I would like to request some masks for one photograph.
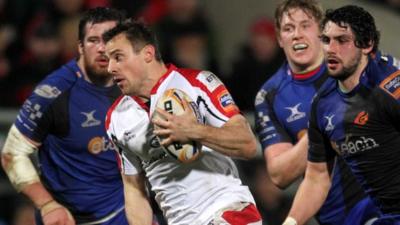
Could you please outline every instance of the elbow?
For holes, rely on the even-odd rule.
[[[1,162],[2,168],[6,171],[7,171],[7,167],[8,169],[10,163],[12,160],[12,156],[10,154],[2,153],[1,155],[0,153],[1,157]]]
[[[289,185],[291,183],[289,183],[285,180],[283,176],[275,175],[270,175],[272,183],[277,187],[282,190],[286,189]]]

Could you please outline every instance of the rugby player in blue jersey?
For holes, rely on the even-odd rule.
[[[333,79],[321,88],[317,96],[313,101],[311,110],[309,130],[309,151],[306,175],[297,193],[289,216],[292,220],[292,224],[295,219],[299,224],[303,224],[318,208],[324,200],[331,184],[327,162],[339,155],[346,163],[378,209],[379,217],[373,224],[400,224],[400,151],[400,71],[395,67],[396,63],[385,56],[381,57],[376,57],[379,41],[379,33],[376,28],[373,16],[360,7],[351,5],[328,11],[322,23],[322,32],[321,39],[328,71]],[[305,204],[313,207],[304,207]]]
[[[104,126],[104,121],[107,110],[116,97],[120,96],[120,91],[113,83],[112,78],[107,71],[108,59],[105,54],[105,45],[102,38],[102,33],[124,20],[124,16],[117,10],[106,8],[96,8],[86,11],[79,23],[79,57],[70,61],[49,75],[36,87],[31,95],[24,103],[15,122],[10,130],[2,152],[2,164],[11,182],[17,190],[29,197],[38,209],[36,217],[38,224],[65,224],[69,225],[78,224],[101,224],[124,225],[128,224],[124,210],[124,195],[122,179],[117,164],[113,145],[107,138]],[[37,151],[38,155],[40,172],[37,172],[28,156]]]
[[[319,24],[323,17],[323,13],[319,4],[313,0],[285,0],[276,8],[275,17],[279,44],[283,49],[287,58],[287,62],[263,85],[256,98],[256,129],[263,148],[268,171],[274,184],[281,188],[285,188],[295,180],[303,175],[306,169],[308,144],[307,131],[307,125],[312,99],[319,88],[329,81],[326,67],[324,63],[322,45],[319,38],[320,33]],[[345,163],[339,159],[335,159],[329,162],[333,169],[332,173],[332,188],[327,199],[316,217],[320,224],[331,225],[354,224],[362,224],[371,219],[376,217],[376,212],[370,200],[365,194]]]

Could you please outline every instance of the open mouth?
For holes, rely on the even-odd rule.
[[[124,79],[120,78],[114,76],[113,78],[113,82],[118,85],[120,85],[120,84],[123,80]]]
[[[102,56],[97,58],[96,57],[96,62],[97,62],[102,65],[108,65],[109,60],[108,59],[107,57]]]
[[[293,45],[293,50],[295,51],[299,51],[304,50],[308,48],[308,45],[303,43],[301,43]]]
[[[332,57],[328,57],[326,60],[326,61],[328,68],[333,69],[337,68],[338,64],[339,66],[340,61],[336,58]]]

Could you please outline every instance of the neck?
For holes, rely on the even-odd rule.
[[[339,80],[338,82],[339,84],[339,88],[344,92],[349,92],[352,90],[359,84],[361,75],[366,67],[368,63],[368,57],[367,55],[363,55],[361,58],[359,65],[354,73],[351,75],[346,79],[342,81]]]
[[[154,62],[154,64],[149,66],[147,73],[146,80],[144,80],[141,94],[138,96],[145,99],[149,99],[151,95],[151,92],[153,88],[158,82],[163,75],[167,73],[168,70],[165,64],[161,62]]]
[[[292,62],[288,60],[289,66],[293,73],[298,74],[305,74],[310,72],[314,70],[320,66],[323,63],[324,59],[323,52],[321,51],[315,62],[312,63],[307,65],[297,65]]]

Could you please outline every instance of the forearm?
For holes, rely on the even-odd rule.
[[[153,220],[152,214],[152,210],[149,203],[147,199],[135,199],[139,201],[134,202],[130,201],[129,200],[125,202],[125,210],[128,221],[130,225],[148,225],[152,224],[152,218]],[[127,195],[125,197],[129,198]]]
[[[22,190],[22,193],[26,195],[29,199],[31,199],[34,204],[38,209],[42,208],[42,206],[51,201],[54,200],[50,193],[45,189],[41,182],[36,182],[25,186]]]
[[[295,180],[304,174],[306,168],[307,162],[307,156],[308,138],[303,138],[294,146],[288,143],[280,143],[275,145],[280,145],[281,149],[270,149],[266,148],[265,154],[267,165],[268,172],[274,184],[280,188],[285,188],[289,185]],[[275,148],[278,146],[271,146]]]
[[[202,144],[211,148],[216,151],[228,156],[240,158],[249,159],[255,156],[256,152],[257,145],[256,140],[245,118],[236,117],[238,118],[233,119],[238,122],[227,124],[219,128],[214,127],[206,125],[199,124],[197,129],[193,129],[191,139],[198,141]]]
[[[129,225],[148,225],[152,224],[153,214],[148,198],[146,194],[145,186],[144,181],[144,175],[138,175],[132,176],[122,175],[124,183],[125,208],[126,215],[128,219]]]
[[[331,181],[327,169],[322,173],[315,173],[315,171],[310,172],[307,169],[305,178],[301,184],[297,192],[290,211],[288,217],[292,217],[296,220],[298,225],[306,223],[311,217],[315,215],[320,208],[324,202],[329,191],[331,185]]]

